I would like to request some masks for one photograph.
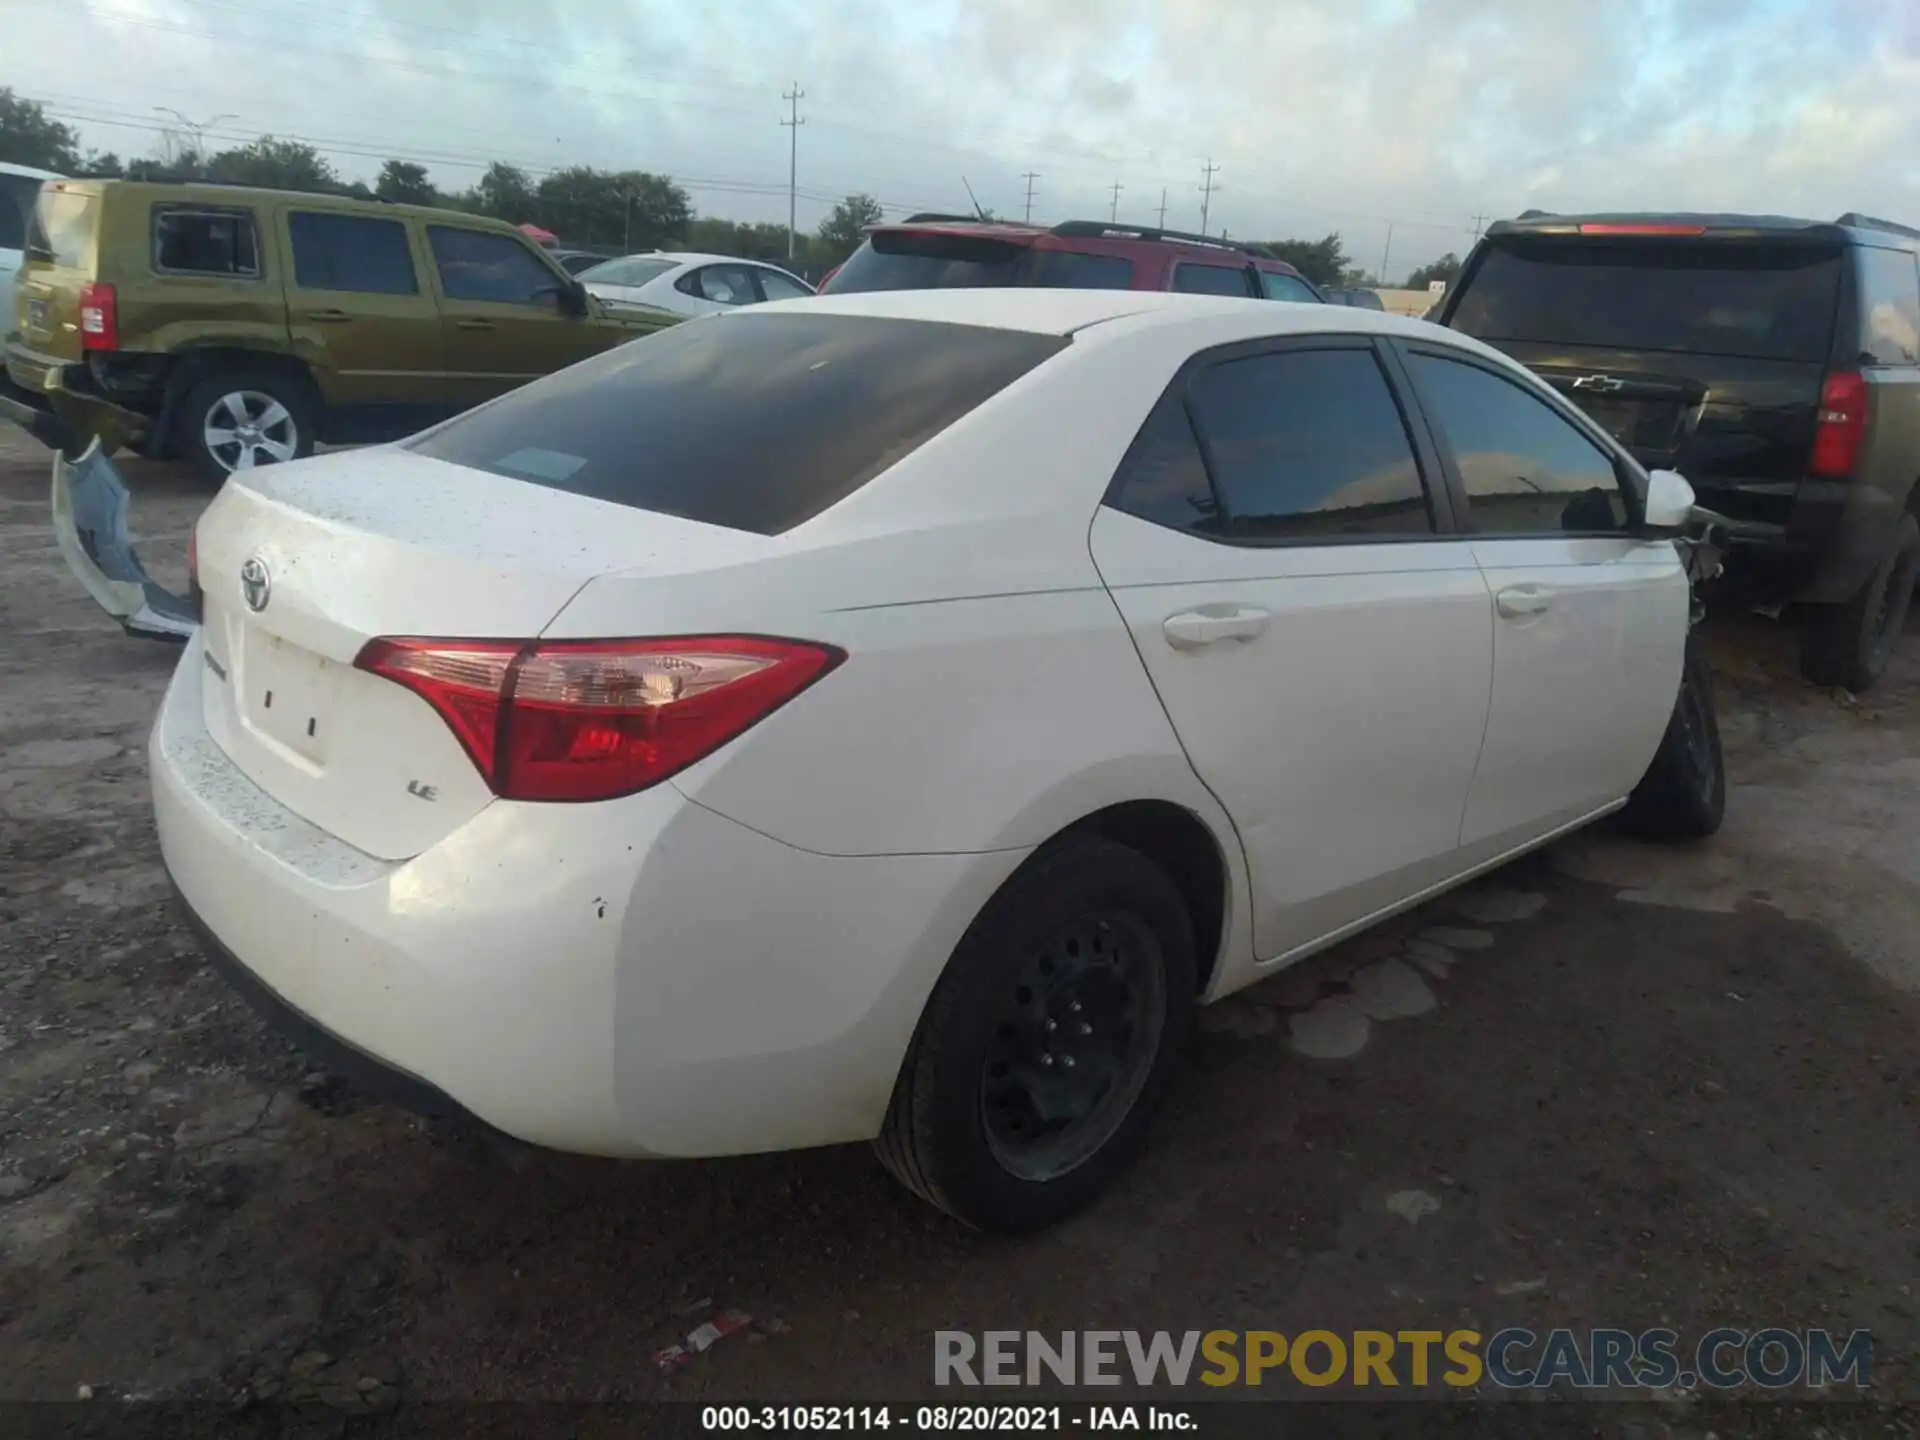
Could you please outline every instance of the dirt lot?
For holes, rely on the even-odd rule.
[[[1698,850],[1649,850],[1596,831],[1210,1012],[1148,1155],[1106,1202],[1050,1235],[1014,1243],[965,1235],[895,1189],[862,1148],[701,1164],[627,1165],[484,1150],[367,1102],[287,1050],[203,965],[169,907],[146,804],[144,734],[176,652],[123,638],[65,572],[46,530],[46,454],[0,427],[0,1396],[29,1398],[317,1396],[321,1405],[390,1411],[437,1399],[925,1396],[935,1328],[1237,1328],[1669,1325],[1694,1338],[1715,1324],[1871,1329],[1876,1390],[1920,1402],[1920,710],[1920,637],[1911,637],[1889,684],[1857,704],[1795,681],[1789,635],[1758,619],[1719,616],[1713,637],[1733,783],[1726,833]],[[185,527],[207,497],[177,472],[129,463],[150,562],[177,578]],[[756,1324],[665,1376],[650,1354],[727,1306],[752,1313]],[[1376,963],[1433,925],[1461,931],[1405,966]],[[1654,1433],[1611,1405],[1587,1409],[1604,1433]],[[1705,1433],[1705,1414],[1678,1400],[1659,1412],[1682,1433]]]

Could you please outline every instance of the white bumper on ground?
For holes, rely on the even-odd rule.
[[[378,861],[312,826],[253,784],[213,742],[202,719],[203,656],[198,636],[188,644],[152,732],[150,755],[156,820],[164,861],[186,903],[213,940],[287,1008],[361,1054],[434,1088],[483,1121],[529,1143],[592,1154],[684,1156],[736,1153],[862,1139],[877,1133],[901,1059],[929,991],[968,923],[1025,853],[831,858],[797,850],[703,809],[668,784],[613,803],[573,806],[495,802],[439,844],[406,862]]]

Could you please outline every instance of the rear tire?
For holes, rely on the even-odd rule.
[[[1695,635],[1689,635],[1680,689],[1669,724],[1650,767],[1618,816],[1623,830],[1642,838],[1658,840],[1691,840],[1716,834],[1723,822],[1726,793],[1724,759],[1713,702],[1710,670]]]
[[[1903,633],[1920,571],[1920,524],[1911,513],[1900,518],[1888,556],[1856,597],[1845,604],[1821,607],[1803,637],[1802,671],[1813,684],[1861,693],[1881,680]]]
[[[217,484],[236,471],[303,458],[313,452],[316,435],[317,408],[305,380],[282,370],[231,370],[218,371],[193,384],[181,398],[175,434],[176,449],[208,483]]]
[[[1088,1203],[1124,1166],[1140,1142],[1174,1065],[1192,1010],[1197,974],[1188,908],[1176,883],[1141,853],[1103,838],[1071,838],[1030,862],[995,895],[963,937],[927,1006],[906,1057],[876,1150],[883,1164],[907,1187],[971,1227],[1022,1232],[1046,1226]]]

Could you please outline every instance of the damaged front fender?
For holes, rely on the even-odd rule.
[[[52,516],[55,539],[71,570],[97,602],[132,636],[183,643],[199,625],[198,601],[173,594],[149,576],[134,550],[127,528],[129,491],[106,456],[101,440],[96,437],[76,461],[56,453],[52,479]]]

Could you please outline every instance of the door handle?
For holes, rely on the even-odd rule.
[[[1497,612],[1504,618],[1521,618],[1543,613],[1551,608],[1555,592],[1549,587],[1533,584],[1522,584],[1504,588],[1495,596]]]
[[[1264,632],[1271,620],[1271,613],[1264,608],[1229,604],[1202,606],[1194,610],[1178,613],[1166,619],[1162,630],[1169,644],[1178,649],[1195,649],[1229,640],[1248,641]]]
[[[456,320],[456,327],[465,330],[493,330],[497,328],[495,322],[487,319],[475,318]]]
[[[315,322],[326,323],[338,323],[351,321],[353,317],[347,312],[337,309],[326,309],[310,312],[309,318]]]

